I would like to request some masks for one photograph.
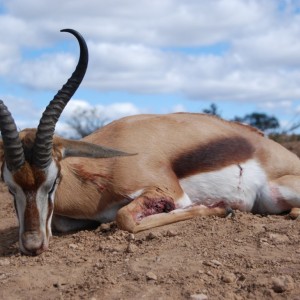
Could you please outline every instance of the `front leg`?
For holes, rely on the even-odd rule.
[[[95,227],[99,226],[99,222],[91,220],[84,220],[76,219],[58,215],[53,215],[52,221],[52,225],[53,231],[56,231],[64,233],[68,232],[75,231],[90,229],[97,228]]]
[[[176,198],[175,200],[169,196],[161,193],[146,192],[134,200],[129,204],[120,209],[117,214],[116,220],[119,228],[134,233],[148,229],[189,219],[198,216],[208,216],[212,215],[225,217],[228,213],[227,208],[217,207],[210,208],[203,205],[197,205],[186,208],[176,208]]]

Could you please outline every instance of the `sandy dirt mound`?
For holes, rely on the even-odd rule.
[[[91,299],[225,299],[231,300],[248,299],[300,299],[300,220],[291,220],[286,216],[271,216],[265,217],[237,212],[234,218],[198,218],[150,230],[134,235],[118,230],[114,223],[103,225],[92,231],[83,231],[66,235],[56,235],[51,239],[50,250],[37,257],[27,257],[19,254],[17,241],[18,237],[17,223],[11,199],[4,186],[0,184],[0,299]]]

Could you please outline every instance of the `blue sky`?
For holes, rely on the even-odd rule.
[[[127,115],[141,113],[166,113],[178,111],[200,112],[212,103],[217,105],[224,118],[229,119],[256,111],[264,112],[276,116],[284,128],[291,120],[300,119],[300,1],[284,0],[213,0],[207,1],[149,0],[67,0],[63,1],[27,0],[1,0],[0,5],[0,98],[4,100],[12,113],[20,129],[36,126],[44,108],[74,70],[78,57],[78,46],[76,40],[69,33],[59,33],[60,29],[71,28],[78,30],[86,39],[90,54],[89,68],[83,83],[65,110],[57,127],[58,133],[68,130],[66,122],[78,108],[96,108],[103,119],[115,119]]]

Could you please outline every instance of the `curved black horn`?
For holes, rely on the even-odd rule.
[[[72,29],[64,29],[60,32],[68,32],[74,35],[78,40],[80,47],[80,57],[78,63],[74,72],[63,87],[58,92],[45,110],[38,126],[33,151],[33,162],[38,168],[43,169],[47,167],[50,164],[51,160],[53,141],[53,137],[55,129],[55,126],[64,108],[79,86],[85,74],[88,63],[88,49],[84,38],[76,31]]]
[[[4,149],[4,154],[7,167],[10,171],[16,171],[24,164],[25,160],[24,152],[17,128],[13,118],[7,108],[4,104],[2,100],[0,100],[0,129],[2,137]]]

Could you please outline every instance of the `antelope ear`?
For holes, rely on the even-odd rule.
[[[108,158],[122,156],[129,156],[136,155],[136,153],[132,154],[121,151],[114,149],[98,145],[82,141],[71,140],[58,138],[56,137],[54,140],[54,146],[55,150],[59,150],[62,159],[68,157],[77,157],[100,158]]]

